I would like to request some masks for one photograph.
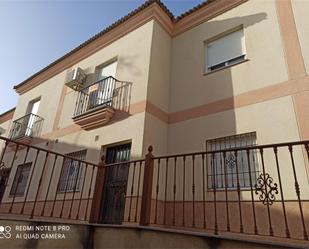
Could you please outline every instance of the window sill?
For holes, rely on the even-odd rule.
[[[57,194],[64,194],[75,193],[73,192],[78,193],[81,191],[79,190],[74,190],[76,191],[72,190],[68,190],[66,191],[57,191]]]
[[[24,193],[22,194],[15,194],[15,197],[24,197]],[[9,194],[8,198],[9,197],[10,198],[14,198],[14,194]]]
[[[249,61],[249,59],[245,59],[241,61],[234,64],[223,67],[212,71],[206,72],[205,71],[203,75],[206,76],[210,74],[215,73],[222,70],[227,69],[240,64],[244,63]]]
[[[226,192],[224,191],[232,192],[236,192],[238,191],[237,187],[228,187],[227,189],[223,188],[218,188],[217,187],[216,192]],[[251,188],[249,187],[240,187],[240,189],[238,190],[243,191],[251,191]],[[207,188],[207,190],[205,191],[212,193],[214,192],[214,189],[212,188]],[[252,191],[255,191],[255,189],[253,186]]]

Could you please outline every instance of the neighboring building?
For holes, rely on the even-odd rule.
[[[155,155],[165,155],[226,149],[305,140],[309,139],[309,37],[307,28],[309,8],[309,1],[271,0],[266,1],[254,0],[214,0],[204,3],[176,18],[168,10],[160,1],[148,1],[140,7],[26,80],[13,88],[20,94],[16,108],[0,115],[0,127],[6,131],[2,136],[36,146],[95,164],[99,164],[101,155],[105,154],[107,164],[144,158],[149,145],[153,146]],[[17,203],[23,203],[26,198],[36,201],[47,194],[46,199],[62,200],[66,194],[71,195],[87,184],[92,186],[90,196],[86,193],[78,210],[86,211],[85,220],[90,219],[91,213],[88,203],[95,188],[95,182],[87,176],[84,184],[82,175],[90,169],[79,171],[81,161],[72,162],[68,159],[58,162],[59,166],[52,174],[53,159],[42,156],[37,157],[35,151],[30,149],[29,156],[24,160],[25,148],[17,148],[8,144],[3,161],[9,166],[15,152],[17,157],[12,167],[2,200],[9,209],[11,197]],[[213,187],[223,194],[226,189],[250,189],[254,183],[250,183],[251,176],[258,176],[263,170],[257,154],[247,161],[247,153],[243,151],[238,153],[238,160],[244,163],[238,172],[225,173],[222,161],[235,165],[235,155],[231,153],[216,155],[206,161],[220,166],[213,174],[208,172],[206,186],[207,190],[206,199],[210,197]],[[122,221],[124,212],[130,216],[131,204],[139,208],[136,200],[126,202],[125,207],[112,199],[118,194],[111,184],[102,191],[107,199],[100,209],[106,214],[99,222],[113,223]],[[309,199],[308,168],[305,149],[296,149],[294,158],[298,171],[297,175],[303,199]],[[141,195],[140,187],[135,187],[137,175],[131,169],[120,173],[128,194],[134,187],[137,197]],[[41,185],[39,191],[28,186],[31,180],[34,185],[39,183],[40,173],[31,174],[31,167],[37,159],[37,165],[49,165],[41,176],[42,182],[49,180],[49,184]],[[183,195],[179,192],[170,190],[165,194],[158,191],[156,199],[181,201]],[[293,177],[286,195],[286,199],[296,198]],[[285,168],[281,173],[283,182],[286,175],[292,177],[293,172]],[[250,191],[244,191],[241,199],[251,201]],[[268,170],[271,175],[278,174],[275,167]],[[273,161],[267,153],[266,167]],[[185,196],[191,195],[191,184]],[[287,149],[286,160],[283,164],[290,160]],[[303,237],[302,231],[294,236]],[[248,209],[243,215],[250,217]],[[56,176],[48,179],[49,173]],[[167,215],[164,208],[164,223]],[[173,190],[172,177],[169,181]],[[179,170],[177,177],[182,179]],[[304,214],[308,219],[308,210]],[[189,164],[194,165],[194,159]]]

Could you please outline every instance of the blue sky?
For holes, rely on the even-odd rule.
[[[15,1],[11,1],[0,0],[0,84],[1,88],[0,93],[0,114],[17,105],[18,96],[12,88],[17,84],[38,71],[78,45],[111,24],[115,21],[140,5],[145,1],[137,0],[119,0],[73,1],[69,0],[63,1],[29,1],[23,0]],[[203,0],[162,0],[165,4],[176,16],[193,7],[200,3]]]

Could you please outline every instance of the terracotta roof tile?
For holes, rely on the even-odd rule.
[[[0,114],[0,118],[10,113],[11,112],[15,111],[16,107],[12,108]]]
[[[119,19],[115,22],[106,28],[95,35],[64,55],[47,66],[31,76],[22,82],[17,85],[14,86],[14,90],[15,89],[21,86],[38,75],[45,71],[59,62],[87,45],[96,39],[123,23],[131,17],[135,15],[154,3],[157,3],[165,12],[171,19],[171,20],[175,20],[173,15],[167,7],[159,0],[147,0],[146,2],[125,16]]]
[[[214,1],[216,0],[209,0],[204,2],[189,10],[177,17],[174,17],[174,16],[170,10],[165,6],[161,0],[147,0],[146,2],[125,16],[121,18],[100,32],[95,35],[64,55],[53,62],[47,66],[31,76],[22,82],[17,85],[14,86],[14,89],[16,89],[23,85],[43,72],[47,70],[59,62],[68,57],[82,48],[86,46],[92,42],[126,21],[133,16],[145,9],[149,6],[155,3],[157,3],[162,9],[170,18],[173,22],[176,22],[180,20],[189,15],[197,10]]]
[[[196,11],[209,4],[212,2],[217,1],[215,0],[207,0],[205,1],[183,13],[175,18],[175,22],[181,21],[180,20]]]

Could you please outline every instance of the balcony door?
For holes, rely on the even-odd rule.
[[[31,136],[33,131],[33,129],[35,126],[35,125],[37,118],[38,111],[40,103],[40,100],[35,100],[37,101],[32,101],[29,105],[27,113],[28,114],[28,118],[26,119],[27,123],[25,135],[27,136]],[[32,114],[34,115],[31,115]]]
[[[106,171],[104,184],[102,206],[102,222],[110,224],[121,224],[123,219],[125,203],[125,197],[126,193],[128,176],[129,168],[129,164],[118,164],[120,165],[111,166],[106,168]],[[108,164],[126,161],[130,160],[131,143],[108,148],[106,151],[106,163]]]
[[[111,76],[115,78],[116,74],[117,65],[117,61],[115,61],[113,62],[108,64],[102,67],[98,68],[97,73],[97,80],[102,80],[106,78]]]
[[[114,79],[116,75],[117,64],[117,60],[113,62],[108,64],[97,69],[97,79],[98,83],[93,86],[94,87],[90,88],[89,99],[90,108],[93,108],[100,105],[111,105],[113,95],[113,91],[115,86],[115,81]]]

